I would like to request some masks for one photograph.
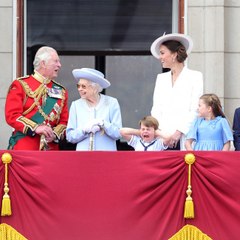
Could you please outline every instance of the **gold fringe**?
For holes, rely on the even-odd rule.
[[[182,229],[178,231],[175,235],[168,239],[169,240],[202,240],[212,240],[212,238],[202,232],[196,227],[192,225],[185,225]]]
[[[10,216],[12,213],[11,208],[11,204],[10,197],[8,193],[9,193],[8,180],[8,164],[10,164],[12,160],[12,156],[8,153],[4,153],[3,155],[2,153],[2,161],[4,165],[5,163],[5,176],[4,191],[4,195],[2,201],[1,217],[2,216]]]
[[[0,225],[0,240],[26,240],[28,239],[24,237],[24,236],[19,233],[13,228],[11,226],[4,223],[1,224]]]
[[[186,192],[187,193],[187,197],[185,202],[184,213],[184,218],[191,219],[189,218],[194,218],[194,205],[193,200],[191,196],[192,192],[191,187],[191,166],[195,161],[195,156],[191,153],[185,155],[185,161],[188,165],[188,188]]]

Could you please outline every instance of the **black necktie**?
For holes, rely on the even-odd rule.
[[[147,151],[148,148],[156,142],[156,140],[155,140],[148,145],[146,146],[142,141],[141,139],[140,142],[144,148],[144,151]]]

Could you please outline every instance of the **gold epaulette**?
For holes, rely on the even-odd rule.
[[[41,95],[44,91],[45,89],[44,84],[41,84],[36,90],[32,91],[32,90],[28,84],[27,82],[21,80],[24,80],[22,79],[20,80],[19,78],[19,81],[23,88],[25,92],[28,97],[34,98]]]
[[[23,76],[16,79],[18,80],[23,80],[27,78],[29,78],[30,75],[25,75],[27,76]]]
[[[21,80],[27,79],[29,76],[30,75],[25,75],[27,76],[23,76],[15,79],[21,83],[23,82]],[[11,84],[8,89],[7,95],[10,91],[11,90],[15,90],[16,88],[17,87],[13,87],[12,84]]]
[[[66,88],[61,84],[57,82],[54,80],[51,81],[58,85],[62,87],[64,89]]]

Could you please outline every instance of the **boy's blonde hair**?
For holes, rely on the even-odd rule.
[[[159,126],[159,123],[157,119],[151,116],[146,116],[142,118],[139,122],[139,126],[141,126],[141,124],[145,125],[147,127],[153,127],[155,131],[156,130],[157,130]]]

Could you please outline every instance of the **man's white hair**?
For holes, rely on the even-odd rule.
[[[51,53],[56,52],[56,50],[54,48],[46,46],[45,46],[43,47],[42,47],[38,50],[36,54],[33,62],[34,68],[34,69],[38,70],[40,65],[41,60],[42,61],[46,61],[46,64],[51,57]]]

